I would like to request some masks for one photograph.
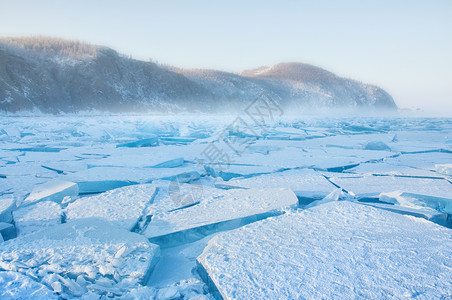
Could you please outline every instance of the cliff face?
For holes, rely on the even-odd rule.
[[[187,70],[172,68],[164,68],[150,62],[139,61],[120,55],[112,49],[56,39],[44,39],[36,40],[6,39],[0,40],[0,110],[12,112],[37,110],[49,113],[86,111],[91,109],[107,111],[207,111],[222,111],[226,109],[241,109],[252,100],[263,93],[269,95],[282,106],[301,107],[351,107],[395,109],[396,105],[389,94],[377,87],[338,77],[330,72],[309,65],[293,63],[287,64],[280,64],[270,68],[262,68],[237,74],[208,70]]]

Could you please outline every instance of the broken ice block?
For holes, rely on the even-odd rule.
[[[27,234],[61,224],[62,215],[62,211],[60,205],[54,202],[50,201],[42,201],[35,204],[24,207],[21,207],[13,212],[13,215],[16,228],[19,235]]]
[[[152,184],[138,185],[128,186],[112,190],[96,196],[81,198],[69,204],[66,210],[66,218],[67,222],[92,217],[97,217],[109,221],[115,226],[128,230],[132,230],[137,223],[142,214],[144,209],[149,202],[151,202],[156,192],[156,187]]]
[[[174,240],[187,237],[190,239],[194,232],[189,232],[209,225],[219,224],[230,221],[234,221],[238,222],[243,221],[248,217],[268,216],[278,214],[278,209],[290,206],[295,206],[299,202],[296,196],[291,190],[285,189],[252,189],[244,190],[240,189],[226,190],[204,187],[198,198],[199,203],[180,210],[175,210],[168,212],[163,212],[154,216],[143,234],[147,237],[156,241],[165,241],[172,243],[170,236],[178,236]]]
[[[53,180],[40,185],[35,186],[30,194],[25,199],[21,205],[28,205],[40,201],[48,201],[61,202],[62,199],[67,196],[71,196],[73,197],[78,196],[79,189],[77,184],[73,182],[64,181],[58,180]]]
[[[153,137],[151,138],[143,139],[133,142],[121,144],[119,144],[116,146],[117,148],[124,147],[130,148],[141,147],[151,147],[158,146],[159,142],[158,138],[157,137]]]
[[[13,224],[0,222],[0,235],[4,241],[14,238],[18,235],[16,235],[16,230]]]
[[[91,292],[90,287],[97,283],[109,281],[118,296],[141,284],[145,283],[159,257],[159,247],[152,244],[144,237],[126,230],[114,227],[108,222],[93,218],[75,221],[23,236],[0,244],[0,265],[7,271],[13,270],[23,273],[32,274],[35,281],[53,283],[60,280],[63,291],[64,298],[72,298],[76,296],[81,296],[80,292],[86,289]],[[100,291],[95,293],[106,295],[108,291]]]
[[[15,200],[11,198],[6,198],[8,199],[0,199],[0,222],[3,222],[8,223],[12,222],[12,212],[16,207]]]
[[[218,296],[224,299],[277,299],[364,298],[369,299],[382,298],[400,298],[421,296],[429,299],[438,298],[449,295],[452,282],[452,230],[419,218],[402,215],[347,201],[332,202],[302,211],[267,219],[229,232],[221,233],[212,239],[198,258],[199,272],[204,280]]]

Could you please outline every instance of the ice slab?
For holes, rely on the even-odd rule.
[[[159,256],[159,247],[150,243],[147,239],[139,235],[113,226],[108,222],[92,218],[75,221],[14,239],[0,244],[0,268],[8,271],[13,270],[33,277],[39,282],[53,287],[57,290],[61,289],[63,298],[70,298],[88,293],[93,293],[99,295],[112,295],[119,296],[137,286],[137,284],[146,282],[149,275]]]
[[[36,202],[41,201],[50,201],[61,202],[64,197],[68,196],[73,197],[78,196],[79,189],[77,184],[73,182],[64,181],[60,180],[53,180],[55,181],[50,181],[35,187],[30,194],[22,203],[22,205],[29,205]]]
[[[46,286],[42,284],[37,282],[31,278],[16,272],[0,272],[0,298],[3,299],[46,299],[59,299],[58,295],[56,294]]]
[[[61,224],[62,218],[62,211],[60,205],[54,202],[50,201],[42,201],[35,204],[25,207],[21,207],[13,212],[13,216],[18,235],[23,235],[27,234]]]
[[[248,225],[236,230],[219,234],[210,241],[202,254],[198,258],[200,274],[223,299],[339,298],[365,298],[369,299],[384,298],[400,298],[421,296],[429,299],[449,296],[452,282],[452,230],[419,218],[401,215],[379,209],[345,201],[329,203],[299,212],[284,215]]]
[[[452,184],[446,180],[440,179],[403,177],[395,176],[375,176],[368,174],[337,174],[331,173],[326,175],[331,176],[330,180],[342,188],[361,197],[377,196],[381,193],[386,193],[395,191],[399,191],[416,194],[435,197],[450,198],[452,194]]]
[[[206,187],[202,191],[202,196],[199,197],[199,203],[184,209],[161,213],[153,216],[151,221],[143,234],[150,239],[162,237],[177,233],[182,233],[195,228],[211,225],[233,220],[239,220],[247,217],[270,213],[284,207],[297,205],[298,201],[297,197],[291,190],[279,188],[277,189],[255,189],[243,190],[239,189],[227,190],[222,190]]]
[[[0,199],[0,222],[3,222],[8,223],[12,222],[12,211],[16,208],[16,204],[14,199],[12,198],[2,198],[4,199]]]
[[[0,222],[0,236],[1,236],[3,241],[11,239],[16,237],[16,230],[13,224]]]
[[[149,202],[151,202],[156,192],[156,187],[152,184],[146,184],[142,185],[136,185],[128,186],[112,190],[95,196],[80,198],[69,204],[65,210],[67,222],[92,217],[97,217],[111,222],[113,225],[130,231],[134,228],[142,214],[144,209]]]
[[[228,185],[246,188],[286,188],[290,189],[300,198],[306,198],[314,199],[323,198],[337,188],[318,172],[311,169],[298,169],[296,170],[291,170],[257,176],[250,178],[233,178],[227,182]]]

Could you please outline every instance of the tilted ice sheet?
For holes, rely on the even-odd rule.
[[[16,207],[15,200],[12,198],[0,198],[0,222],[4,222],[8,223],[12,221],[12,212]]]
[[[236,230],[220,234],[212,239],[198,259],[203,277],[215,286],[224,299],[270,299],[293,298],[364,298],[368,299],[385,298],[400,298],[421,296],[429,299],[449,296],[452,283],[452,231],[423,219],[401,215],[375,208],[345,201],[333,202],[303,211],[272,218],[245,226]]]
[[[260,189],[238,190],[223,190],[205,187],[202,191],[202,195],[199,199],[200,203],[187,208],[168,212],[163,212],[153,216],[151,221],[143,234],[148,238],[152,238],[203,226],[265,213],[289,206],[296,205],[298,200],[294,193],[290,190],[281,188],[277,189]]]
[[[69,223],[74,220],[96,217],[109,221],[115,226],[128,230],[132,230],[141,216],[145,207],[152,199],[156,191],[155,185],[151,184],[144,184],[142,185],[136,185],[128,186],[112,190],[95,196],[80,198],[69,204],[65,210],[66,215],[66,219]]]
[[[114,294],[119,295],[146,279],[149,271],[156,262],[159,255],[159,247],[150,243],[144,237],[113,226],[108,222],[93,218],[80,220],[56,226],[49,229],[23,236],[0,244],[0,268],[9,271],[14,271],[31,276],[40,282],[57,289],[62,287],[63,295],[80,296],[88,292],[104,294],[109,290]]]

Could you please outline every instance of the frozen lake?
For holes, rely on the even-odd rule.
[[[167,299],[190,298],[207,299],[282,298],[322,298],[451,297],[452,279],[452,120],[437,118],[317,118],[313,117],[253,118],[246,114],[235,116],[106,116],[0,117],[0,297],[16,297],[35,295],[42,297],[137,297]]]

